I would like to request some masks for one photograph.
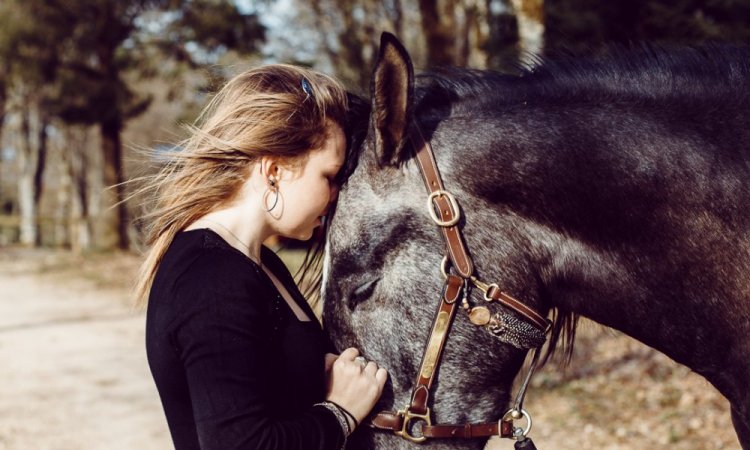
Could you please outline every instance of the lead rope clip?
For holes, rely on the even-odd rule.
[[[517,450],[536,450],[536,447],[531,439],[527,437],[532,427],[532,420],[530,415],[523,407],[523,403],[528,386],[537,366],[539,358],[539,348],[535,348],[528,372],[517,394],[512,407],[503,417],[502,421],[510,422],[512,427],[512,439],[517,440],[513,447]],[[525,419],[526,423],[526,427],[516,427],[513,420]]]

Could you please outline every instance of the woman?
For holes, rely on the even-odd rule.
[[[231,79],[210,103],[181,151],[174,153],[152,184],[157,202],[149,224],[150,251],[139,275],[138,296],[143,303],[148,298],[146,337],[148,361],[159,392],[176,449],[304,449],[337,450],[345,445],[346,438],[370,411],[381,394],[387,375],[385,370],[359,356],[356,348],[345,349],[339,356],[325,353],[332,349],[313,314],[280,259],[261,243],[273,235],[308,240],[323,220],[336,197],[336,177],[344,162],[347,95],[337,82],[324,75],[294,66],[274,65],[251,70]]]

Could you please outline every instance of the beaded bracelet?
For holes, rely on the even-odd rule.
[[[352,431],[348,421],[344,414],[342,413],[336,405],[328,401],[317,403],[312,406],[321,406],[325,408],[331,412],[335,416],[339,423],[341,427],[342,431],[344,435],[344,441],[341,448],[343,450],[346,446],[346,442],[348,437]]]
[[[353,415],[353,414],[337,403],[330,400],[327,400],[327,402],[332,404],[336,407],[343,413],[352,420],[355,429],[359,426],[359,422],[358,421]],[[352,433],[355,430],[351,429],[350,429]]]

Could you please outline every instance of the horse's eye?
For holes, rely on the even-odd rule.
[[[352,309],[357,305],[371,296],[377,284],[381,277],[378,277],[371,280],[366,281],[355,288],[350,295],[348,302],[349,308]]]

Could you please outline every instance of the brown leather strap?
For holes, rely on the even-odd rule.
[[[430,194],[445,190],[439,172],[430,143],[424,139],[419,126],[415,124],[412,128],[411,137],[416,153],[416,158],[421,170],[426,187]],[[460,229],[457,224],[452,226],[440,227],[447,244],[447,249],[454,267],[462,277],[469,278],[473,273],[473,263],[466,248]],[[437,195],[434,201],[438,215],[442,221],[451,221],[460,211],[454,211],[448,199],[443,195]]]
[[[513,425],[511,421],[498,421],[500,422],[482,423],[450,424],[428,425],[424,425],[421,430],[421,434],[428,438],[470,438],[499,436],[505,438],[511,437]],[[388,411],[379,413],[369,421],[369,426],[382,430],[386,430],[396,432],[402,430],[403,424],[403,417],[395,412]]]
[[[473,263],[467,251],[457,220],[461,214],[451,194],[445,191],[431,146],[424,138],[418,125],[413,124],[411,137],[423,178],[433,203],[429,205],[434,220],[438,221],[446,243],[446,250],[454,268],[460,276],[446,273],[445,284],[438,310],[422,360],[410,402],[406,409],[398,412],[382,411],[372,418],[368,424],[374,428],[392,431],[415,442],[420,442],[427,438],[468,438],[496,436],[511,437],[513,430],[512,422],[504,420],[498,422],[473,424],[469,423],[457,425],[449,424],[431,425],[429,399],[430,390],[438,369],[442,353],[455,313],[464,282],[472,279],[475,283]],[[485,295],[519,313],[535,325],[546,331],[549,321],[493,285]],[[409,426],[414,420],[423,422],[420,436],[413,436]]]
[[[550,325],[550,320],[542,316],[532,309],[508,294],[503,292],[497,287],[497,286],[491,285],[486,294],[491,299],[500,303],[521,315],[538,328],[543,331],[546,332]]]
[[[445,190],[437,165],[431,145],[424,137],[419,126],[415,123],[412,128],[411,137],[416,153],[417,160],[421,170],[425,184],[430,194]],[[464,279],[473,276],[473,262],[468,255],[461,231],[457,224],[449,227],[440,227],[444,236],[448,253],[455,269]],[[487,291],[487,296],[520,314],[541,330],[546,332],[549,322],[546,318],[517,300],[493,286]],[[437,195],[434,200],[438,217],[444,221],[451,221],[460,211],[454,211],[446,195]]]
[[[381,411],[370,419],[368,423],[371,427],[382,430],[387,430],[396,432],[402,430],[403,420],[403,416],[393,411]]]
[[[410,403],[409,410],[417,414],[424,414],[428,412],[429,391],[434,380],[449,330],[454,317],[464,280],[458,276],[450,274],[446,279],[439,307],[434,320],[429,339],[422,360]]]
[[[426,426],[423,429],[423,436],[430,438],[471,438],[497,436],[505,438],[512,436],[512,422],[505,421],[501,421],[499,426],[498,422],[473,424],[469,423],[461,425],[451,425],[445,424]]]

